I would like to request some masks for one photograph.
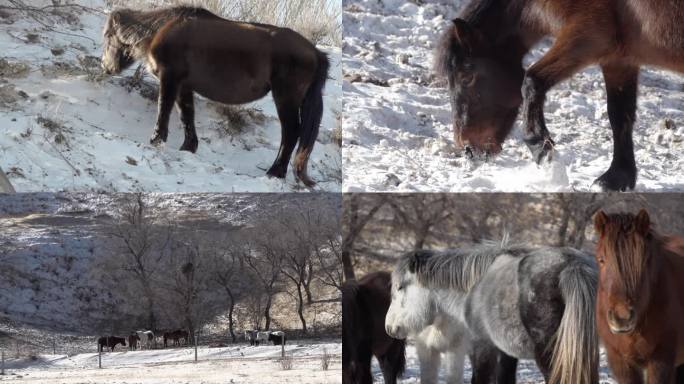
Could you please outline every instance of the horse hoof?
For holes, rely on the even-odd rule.
[[[197,152],[198,146],[198,142],[196,141],[188,143],[186,142],[182,143],[184,144],[180,147],[180,151],[187,151],[193,153],[193,154]]]
[[[267,171],[267,175],[272,178],[276,178],[283,179],[286,177],[286,168],[274,165]]]
[[[299,181],[300,181],[308,188],[313,188],[316,184],[317,183],[310,178],[308,176],[305,172],[295,172],[295,178]]]
[[[546,138],[542,140],[526,140],[534,158],[537,164],[541,165],[544,161],[551,162],[553,157],[554,148],[555,144],[551,138]],[[534,141],[534,143],[530,143],[530,141]]]
[[[163,139],[160,135],[154,135],[150,140],[150,144],[155,146],[159,146],[165,142],[167,140]]]
[[[636,180],[636,170],[632,171],[609,169],[607,172],[594,181],[593,185],[598,186],[602,191],[606,192],[617,191],[624,192],[628,190],[632,190],[635,188]]]

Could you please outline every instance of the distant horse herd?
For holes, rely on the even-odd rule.
[[[147,330],[139,330],[131,333],[127,338],[114,336],[103,336],[98,339],[98,352],[108,351],[113,352],[117,345],[127,346],[126,341],[128,341],[128,346],[129,350],[148,349],[156,348],[157,337],[153,331]],[[283,331],[267,331],[245,330],[245,341],[249,342],[251,346],[259,346],[260,343],[266,343],[270,342],[274,345],[286,345],[287,337]],[[163,342],[163,348],[186,346],[188,345],[189,332],[182,329],[171,331],[157,332],[161,335]]]
[[[281,331],[266,331],[250,330],[246,330],[244,336],[246,341],[249,341],[250,345],[255,346],[259,346],[260,343],[264,343],[271,342],[275,345],[285,345],[287,340],[286,335]]]
[[[343,384],[372,383],[371,364],[372,355],[378,359],[386,383],[396,383],[405,368],[405,339],[415,340],[420,366],[421,384],[436,383],[442,354],[446,357],[447,382],[463,382],[464,360],[468,355],[472,368],[472,383],[515,383],[518,359],[534,359],[546,382],[556,384],[599,384],[599,344],[604,345],[612,373],[619,383],[684,384],[684,237],[659,235],[652,227],[648,213],[643,209],[637,215],[596,213],[594,222],[599,238],[595,256],[570,248],[519,246],[489,243],[443,251],[412,251],[400,257],[393,272],[373,272],[356,281],[348,281],[343,288]]]

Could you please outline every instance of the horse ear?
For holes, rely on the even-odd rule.
[[[641,209],[637,215],[634,223],[636,231],[643,236],[647,234],[650,228],[650,218],[647,211],[645,209]]]
[[[457,18],[452,21],[454,25],[453,32],[454,36],[465,54],[471,55],[473,50],[472,49],[475,43],[476,36],[474,31],[467,21]]]
[[[609,219],[608,218],[604,211],[600,210],[595,214],[594,219],[594,226],[597,233],[602,234],[604,233],[604,230],[605,226]]]

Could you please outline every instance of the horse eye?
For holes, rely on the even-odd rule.
[[[399,291],[403,290],[404,289],[404,285],[399,285],[397,289]]]
[[[604,258],[599,258],[598,261],[599,264],[603,265],[605,262]]]

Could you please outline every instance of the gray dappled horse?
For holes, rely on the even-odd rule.
[[[473,383],[514,383],[517,359],[534,359],[548,383],[561,384],[598,383],[598,338],[594,319],[597,284],[597,268],[591,256],[569,248],[538,248],[483,244],[466,248],[444,251],[414,251],[403,256],[398,262],[392,277],[392,301],[386,317],[386,330],[391,337],[404,338],[423,329],[439,316],[448,317],[458,325],[465,324],[471,341],[470,355],[473,366]]]

